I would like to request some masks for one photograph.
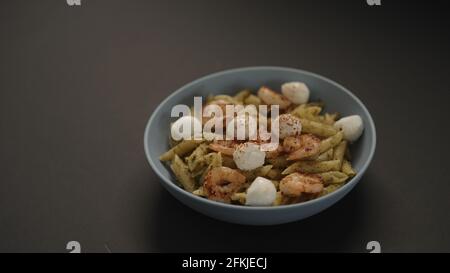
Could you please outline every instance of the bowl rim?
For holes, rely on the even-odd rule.
[[[232,209],[254,211],[281,210],[292,209],[308,206],[333,198],[333,196],[356,185],[363,175],[372,161],[376,147],[376,131],[375,124],[369,111],[359,98],[346,88],[340,84],[332,80],[318,74],[300,69],[287,67],[273,66],[252,66],[248,67],[244,67],[228,69],[205,75],[182,86],[165,98],[152,113],[146,125],[144,136],[144,147],[147,160],[153,170],[165,184],[175,191],[179,193],[206,205],[210,205],[228,209]],[[329,194],[305,202],[293,204],[276,206],[246,206],[233,204],[229,204],[211,200],[195,195],[179,187],[175,182],[168,178],[160,172],[149,152],[148,141],[150,133],[150,125],[154,122],[156,115],[167,102],[181,93],[186,89],[198,83],[212,78],[231,73],[249,71],[253,70],[275,70],[289,72],[299,72],[319,79],[337,87],[349,95],[363,110],[367,116],[369,122],[368,126],[372,128],[372,141],[367,160],[363,164],[359,172],[344,185],[337,190]]]

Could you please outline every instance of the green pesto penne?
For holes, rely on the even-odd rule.
[[[246,193],[244,192],[238,192],[240,193],[235,193],[231,196],[231,200],[236,202],[242,205],[244,205],[246,202]]]
[[[233,97],[235,101],[236,101],[243,104],[246,98],[250,95],[251,95],[251,91],[246,89],[243,90],[239,92]]]
[[[213,152],[212,153],[208,153],[205,157],[205,159],[208,165],[210,165],[213,167],[221,167],[223,162],[223,157],[221,153]]]
[[[333,159],[333,148],[330,149],[318,155],[314,160],[317,161],[328,161]]]
[[[266,165],[250,171],[245,171],[241,172],[246,176],[248,182],[252,182],[257,176],[266,177],[268,173],[269,173],[273,166],[271,165]]]
[[[328,114],[330,113],[325,113],[323,122],[326,124],[330,125],[334,125],[334,124],[338,118],[339,116],[339,114],[338,113]]]
[[[229,104],[235,104],[233,105],[239,104],[234,98],[234,97],[227,95],[217,95],[213,97],[212,101],[224,101]]]
[[[182,156],[183,156],[193,151],[199,144],[203,142],[202,140],[184,140],[160,156],[160,160],[163,161],[169,161],[173,159],[175,155]]]
[[[326,184],[335,184],[344,183],[349,177],[348,175],[342,172],[338,171],[331,171],[327,172],[321,173],[319,175],[322,179],[325,185]]]
[[[275,199],[272,205],[274,206],[278,206],[282,205],[282,200],[283,196],[280,191],[277,191]]]
[[[319,115],[322,110],[322,108],[318,106],[308,106],[304,104],[298,106],[291,111],[290,113],[295,116],[309,120],[317,122],[323,122],[324,120],[324,116]]]
[[[175,154],[175,155],[170,166],[173,172],[177,178],[181,185],[186,191],[193,192],[195,189],[195,181],[190,172],[189,171],[188,167],[179,156]]]
[[[234,169],[238,168],[237,167],[232,157],[230,156],[228,156],[222,155],[222,166],[228,167]]]
[[[204,143],[202,143],[187,157],[186,158],[186,162],[188,167],[191,172],[192,173],[196,173],[198,172],[207,165],[207,163],[205,159],[205,156],[208,152],[208,145]],[[197,175],[192,175],[195,176]]]
[[[356,173],[352,166],[350,162],[346,160],[344,160],[342,164],[341,171],[350,177],[352,177],[356,175]]]
[[[277,180],[282,178],[282,170],[277,168],[273,168],[267,173],[266,177],[272,180]]]
[[[302,130],[303,132],[313,134],[317,136],[324,137],[330,137],[336,135],[337,132],[338,134],[338,130],[332,126],[324,124],[319,122],[308,120],[309,119],[300,118],[302,126]]]
[[[331,184],[327,186],[326,186],[319,195],[319,196],[323,196],[331,193],[335,191],[344,185],[342,184]]]
[[[332,148],[333,148],[341,142],[343,138],[343,133],[344,132],[340,131],[338,132],[332,136],[325,139],[321,141],[319,148],[320,153],[322,153]]]
[[[266,159],[266,160],[269,164],[273,166],[273,168],[286,168],[291,162],[288,161],[285,156],[279,156],[275,158]]]
[[[333,159],[343,161],[345,153],[347,146],[347,141],[343,140],[345,141],[342,141],[334,148]]]
[[[213,152],[215,153],[210,153],[205,156],[205,159],[208,165],[208,167],[203,170],[203,172],[200,177],[199,181],[200,185],[202,185],[204,181],[204,179],[207,174],[211,169],[219,167],[222,167],[222,157],[221,153],[217,153]]]
[[[246,98],[244,100],[244,104],[249,105],[253,105],[258,106],[262,104],[262,100],[257,96],[252,94],[250,95]]]
[[[204,193],[203,186],[200,186],[200,187],[192,192],[195,195],[202,197],[206,197],[206,194]]]
[[[339,160],[332,160],[328,161],[319,161],[321,162],[313,161],[299,161],[290,165],[290,166],[285,169],[282,173],[283,175],[287,175],[295,172],[310,173],[321,173],[331,171],[339,171],[340,164]]]

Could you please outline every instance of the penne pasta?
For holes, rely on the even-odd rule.
[[[267,158],[267,162],[273,166],[275,168],[285,168],[291,163],[285,158],[287,157],[281,156],[277,156],[279,157],[268,159]]]
[[[248,171],[244,171],[243,173],[246,177],[248,182],[252,182],[257,176],[266,177],[268,173],[269,173],[273,166],[271,165],[266,165],[264,166],[263,166],[254,170]]]
[[[279,169],[273,169],[275,168],[272,169],[268,172],[266,176],[268,176],[266,177],[273,180],[277,180],[282,178],[282,173],[281,175],[282,171]]]
[[[341,187],[342,187],[343,184],[332,184],[327,186],[323,189],[323,190],[319,195],[319,196],[323,196],[331,193],[335,191]]]
[[[344,158],[345,153],[347,146],[347,141],[343,140],[345,141],[342,141],[335,147],[333,155],[333,159],[342,161]]]
[[[175,155],[170,167],[177,178],[181,185],[186,191],[193,192],[195,189],[195,181],[192,177],[187,166],[178,155]]]
[[[323,122],[328,125],[334,125],[334,124],[338,118],[339,116],[339,114],[338,113],[328,114],[330,113],[325,113],[324,117],[324,121]]]
[[[277,206],[282,205],[283,194],[282,196],[281,192],[278,191],[276,194],[276,197],[273,203],[273,206]]]
[[[328,161],[333,159],[333,148],[330,149],[324,152],[317,156],[314,160],[319,161]]]
[[[172,160],[175,156],[176,155],[180,156],[180,157],[185,155],[193,151],[202,141],[200,140],[184,140],[178,144],[162,155],[160,156],[160,160],[163,161],[168,161]]]
[[[262,102],[260,98],[252,94],[250,95],[246,98],[244,100],[244,104],[249,105],[253,105],[258,106],[262,104]]]
[[[328,137],[333,136],[337,134],[338,130],[332,126],[324,124],[319,122],[313,121],[303,118],[301,118],[302,127],[302,131],[306,133],[310,133],[321,137]]]
[[[193,177],[197,176],[196,172],[197,173],[203,169],[207,164],[205,157],[205,156],[208,152],[208,147],[206,144],[202,143],[187,157],[186,158],[186,162],[190,172],[193,173]]]
[[[240,104],[239,102],[235,100],[235,98],[228,95],[217,95],[213,97],[212,102],[217,101],[223,101],[230,104]]]
[[[348,179],[348,175],[342,172],[336,171],[330,171],[328,172],[320,173],[319,175],[322,179],[325,184],[336,184],[343,183]]]
[[[282,172],[283,175],[287,175],[295,172],[310,173],[321,173],[331,171],[339,171],[340,169],[340,164],[339,160],[332,160],[328,161],[322,161],[318,162],[314,161],[299,161],[295,163],[292,164]]]
[[[239,102],[240,103],[244,103],[245,99],[252,94],[251,93],[249,90],[245,89],[239,92],[233,97],[235,101]]]
[[[343,138],[343,133],[341,130],[334,135],[321,141],[319,148],[320,153],[322,153],[332,148],[333,148],[340,143]]]
[[[356,175],[356,173],[352,166],[350,162],[346,160],[344,160],[342,164],[341,171],[350,177],[352,177]]]
[[[230,156],[222,155],[222,164],[223,166],[231,168],[236,169],[237,167],[232,157]]]
[[[291,114],[303,119],[305,119],[316,122],[323,123],[324,121],[324,116],[319,115],[322,110],[323,109],[319,106],[308,106],[304,104],[298,106],[290,112]]]
[[[235,193],[231,196],[231,200],[241,204],[242,205],[244,205],[246,202],[246,193],[244,192],[238,192],[240,193]]]
[[[201,197],[206,197],[206,195],[203,190],[203,188],[201,185],[200,187],[192,192],[193,194]]]

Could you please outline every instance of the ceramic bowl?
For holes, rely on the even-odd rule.
[[[212,74],[193,81],[178,89],[165,99],[152,113],[145,130],[144,143],[146,155],[151,167],[160,178],[161,185],[170,192],[174,197],[187,206],[197,211],[213,218],[229,222],[248,225],[271,225],[297,221],[318,213],[331,206],[345,196],[362,178],[374,155],[376,144],[376,133],[374,123],[368,110],[358,98],[347,89],[339,84],[322,76],[297,69],[278,67],[249,67],[228,70]],[[357,171],[357,175],[336,191],[322,197],[303,203],[273,207],[252,207],[221,203],[196,196],[179,187],[169,167],[158,159],[169,148],[169,125],[172,120],[171,115],[171,110],[174,105],[180,104],[193,105],[193,96],[206,96],[212,94],[235,94],[239,89],[250,88],[254,90],[263,85],[279,90],[282,83],[291,81],[300,81],[306,83],[311,92],[310,101],[321,100],[326,104],[325,110],[329,112],[338,112],[343,116],[356,114],[361,116],[365,127],[363,134],[351,147],[353,168]]]

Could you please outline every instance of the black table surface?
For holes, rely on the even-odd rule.
[[[364,1],[117,1],[81,0],[81,6],[68,6],[65,0],[43,1],[8,1],[0,3],[0,251],[27,252],[66,252],[67,241],[79,241],[83,252],[242,252],[323,252],[366,252],[367,241],[379,241],[383,252],[450,251],[449,189],[450,183],[448,176],[450,143],[448,120],[450,115],[448,78],[450,74],[448,11],[439,1],[382,1],[382,6],[370,6]],[[277,226],[257,227],[230,224],[211,219],[185,207],[164,190],[146,160],[143,147],[143,133],[147,120],[160,101],[180,86],[206,74],[230,68],[258,65],[273,65],[300,68],[321,74],[342,84],[354,92],[368,107],[376,123],[378,144],[374,160],[360,183],[341,201],[324,212],[299,222]]]

